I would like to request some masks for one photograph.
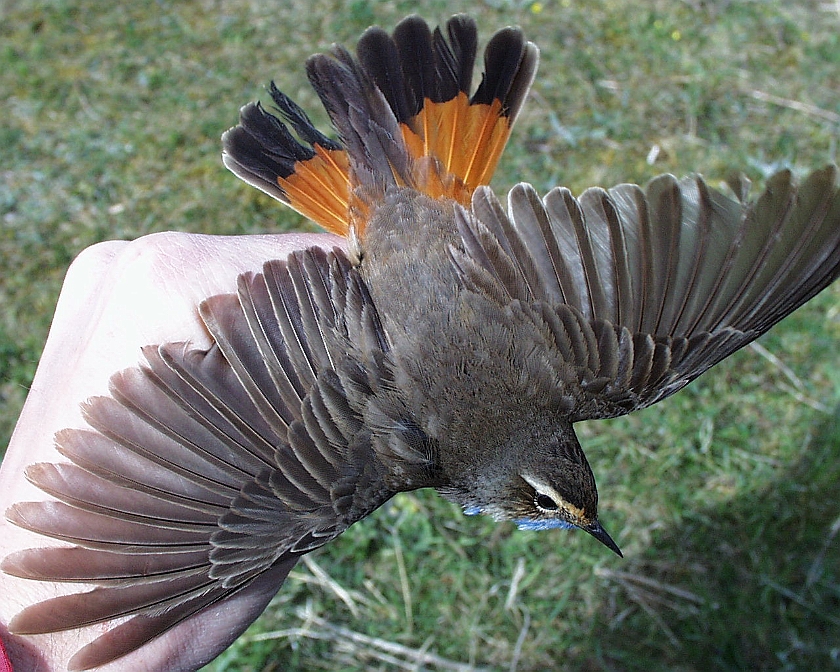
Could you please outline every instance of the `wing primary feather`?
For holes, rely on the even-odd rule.
[[[691,335],[709,328],[712,322],[710,318],[722,292],[726,291],[727,281],[733,268],[746,231],[743,205],[708,187],[699,176],[691,180],[696,186],[700,201],[699,217],[703,228],[699,250],[684,247],[680,252],[697,260],[694,276],[683,302],[681,312],[670,331],[684,335]]]
[[[309,350],[303,329],[304,322],[293,281],[289,271],[288,262],[268,262],[263,269],[266,286],[277,323],[291,363],[302,385],[304,391],[308,391],[315,382],[317,374],[314,361]]]
[[[251,402],[244,408],[256,410],[275,436],[283,437],[288,425],[287,421],[279,410],[284,404],[254,336],[259,333],[259,325],[249,325],[242,301],[236,294],[215,296],[202,302],[199,308],[199,314]],[[262,425],[255,419],[243,418],[242,411],[233,414],[245,425]],[[216,394],[211,402],[214,406],[229,407],[225,399]]]
[[[645,312],[645,321],[642,325],[642,331],[656,335],[664,335],[661,325],[668,292],[674,290],[679,259],[679,247],[682,219],[682,204],[679,186],[673,175],[662,175],[651,181],[646,189],[646,195],[649,205],[652,233],[652,253],[651,290],[648,296],[649,305],[652,310]]]
[[[530,297],[539,297],[552,303],[559,303],[562,299],[562,292],[558,279],[558,264],[563,262],[556,245],[550,245],[548,241],[555,241],[550,232],[550,222],[542,201],[531,185],[519,184],[509,192],[509,203],[510,221],[514,224],[508,237],[513,251],[513,259],[520,261],[520,270],[529,286]]]
[[[122,552],[147,553],[157,553],[169,550],[193,550],[207,542],[208,532],[204,525],[194,529],[173,528],[156,525],[154,521],[138,522],[125,520],[111,515],[83,510],[59,501],[24,502],[13,505],[6,512],[7,519],[15,525],[46,536],[85,547],[106,550],[122,549]]]
[[[456,221],[461,228],[469,231],[469,254],[472,260],[497,279],[504,291],[509,297],[527,301],[532,295],[527,279],[515,256],[514,247],[509,237],[515,235],[515,222],[511,222],[498,200],[489,188],[479,188],[473,199],[473,216],[464,215],[461,219],[456,213]],[[484,290],[491,295],[499,292],[488,287]],[[475,275],[474,280],[479,284],[487,284]]]
[[[275,410],[281,415],[286,427],[299,416],[299,405],[305,393],[303,386],[295,371],[291,361],[277,321],[273,319],[274,314],[264,274],[247,273],[240,276],[238,283],[238,296],[245,318],[250,326],[254,341],[264,362],[280,400]]]
[[[709,235],[711,211],[705,184],[700,179],[687,179],[679,182],[680,218],[676,238],[671,247],[674,260],[670,267],[670,275],[657,333],[670,334],[679,333],[678,328],[691,303],[698,298],[697,282],[709,248]]]
[[[96,397],[83,407],[83,413],[88,424],[98,432],[126,450],[137,454],[164,469],[192,481],[209,490],[214,490],[221,493],[235,491],[238,478],[249,473],[240,465],[234,465],[206,450],[206,442],[200,440],[204,434],[200,423],[191,427],[187,436],[176,434],[146,415],[142,409],[132,409],[110,397]],[[210,437],[207,443],[213,443]]]
[[[192,551],[143,554],[122,551],[118,548],[111,552],[74,546],[27,549],[10,554],[4,558],[0,567],[4,572],[22,578],[35,580],[77,583],[95,583],[102,586],[136,585],[160,580],[183,571],[191,572],[207,564],[207,548]]]
[[[651,276],[653,265],[652,235],[648,204],[643,191],[637,184],[622,184],[609,190],[609,195],[620,222],[626,260],[627,278],[624,282],[624,286],[629,288],[629,294],[619,306],[622,312],[619,323],[627,327],[633,335],[641,332],[649,302],[649,288],[653,280]]]
[[[143,451],[133,451],[97,432],[86,430],[66,429],[56,433],[56,447],[59,452],[85,470],[115,484],[149,494],[162,500],[168,500],[180,506],[218,514],[226,508],[235,491],[233,487],[220,485],[218,481],[205,478],[184,477],[181,472],[155,468],[156,461],[145,456]]]
[[[837,199],[836,168],[813,172],[798,188],[790,183],[789,210],[777,228],[779,232],[766,256],[766,260],[759,269],[752,284],[742,295],[741,304],[736,304],[723,319],[742,331],[747,324],[764,331],[791,310],[777,295],[794,296],[793,303],[799,305],[798,295],[808,296],[810,285],[809,278],[825,260],[827,251],[831,249],[831,241],[837,239],[837,227],[825,226],[837,204],[831,207]],[[783,304],[781,312],[774,309],[774,302]]]
[[[586,214],[580,201],[574,198],[568,189],[559,189],[549,193],[545,203],[551,210],[555,220],[565,229],[564,234],[569,237],[571,249],[567,260],[575,259],[580,266],[567,278],[577,285],[577,291],[571,290],[568,295],[564,290],[564,296],[578,296],[579,305],[575,305],[587,319],[596,319],[598,315],[607,314],[607,301],[600,277],[599,266],[590,236]]]
[[[793,196],[791,178],[789,171],[783,171],[771,177],[764,192],[747,212],[737,248],[732,248],[732,263],[726,275],[715,305],[710,309],[704,329],[711,332],[723,327],[727,322],[727,315],[732,315],[742,305],[760,273],[767,266],[772,249],[792,206]]]
[[[37,487],[56,498],[78,509],[109,515],[125,520],[158,525],[172,529],[199,529],[204,526],[216,524],[218,513],[205,509],[199,510],[194,507],[175,506],[172,500],[162,500],[154,497],[151,493],[132,489],[105,479],[72,464],[37,463],[27,467],[25,474],[28,480]]]
[[[147,363],[142,367],[123,371],[112,378],[111,391],[113,397],[152,427],[212,457],[221,464],[228,464],[231,445],[240,448],[230,460],[230,466],[237,465],[250,474],[255,473],[270,459],[271,447],[277,440],[277,430],[269,425],[257,411],[241,382],[216,345],[206,350],[192,349],[185,343],[169,343],[157,347],[149,346],[142,349]]]

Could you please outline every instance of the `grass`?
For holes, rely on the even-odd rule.
[[[836,350],[840,337],[840,287],[834,286],[775,329],[755,348],[738,354],[680,394],[643,414],[581,427],[582,440],[599,481],[604,523],[626,553],[620,561],[583,534],[527,533],[480,518],[468,518],[432,493],[405,494],[298,567],[264,616],[208,670],[581,670],[784,670],[840,668],[840,383]],[[115,3],[17,0],[0,8],[0,139],[4,160],[0,185],[0,445],[5,445],[32,378],[66,266],[82,248],[106,238],[130,238],[166,229],[224,234],[290,230],[307,224],[222,170],[218,137],[236,121],[236,110],[272,78],[313,113],[319,108],[303,77],[303,58],[337,40],[350,44],[371,21],[389,27],[411,11],[442,21],[456,6],[439,0],[267,2]],[[523,179],[544,190],[561,183],[574,189],[648,179],[656,174],[702,172],[714,181],[740,169],[759,182],[782,164],[801,174],[835,159],[840,128],[840,9],[832,2],[570,2],[487,1],[460,4],[478,18],[484,39],[499,26],[518,22],[543,51],[539,78],[494,183],[500,192]]]

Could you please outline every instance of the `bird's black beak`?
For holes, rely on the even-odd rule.
[[[623,558],[623,554],[617,545],[597,520],[590,525],[580,528],[587,532],[619,556]]]

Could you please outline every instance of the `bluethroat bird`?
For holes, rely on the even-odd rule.
[[[797,185],[787,170],[771,176],[763,193],[750,200],[746,180],[733,180],[726,194],[697,177],[658,176],[644,188],[632,184],[588,189],[578,197],[560,187],[541,197],[526,183],[513,187],[504,206],[487,186],[535,77],[539,51],[515,27],[497,31],[485,48],[483,77],[472,92],[478,33],[470,17],[456,16],[434,32],[418,17],[407,17],[390,35],[377,27],[363,33],[354,56],[339,45],[306,61],[307,76],[333,121],[338,140],[321,133],[291,99],[271,84],[272,110],[254,102],[242,108],[239,125],[223,134],[224,164],[240,178],[347,240],[345,248],[304,250],[240,276],[234,292],[205,299],[199,312],[215,343],[203,351],[178,342],[146,347],[143,365],[113,375],[110,396],[92,398],[83,409],[90,429],[62,430],[55,439],[66,464],[33,464],[26,476],[59,503],[18,503],[5,514],[15,524],[74,545],[26,550],[4,558],[2,570],[25,579],[86,582],[95,588],[27,606],[11,623],[13,633],[42,633],[122,619],[73,658],[72,669],[86,669],[117,659],[279,566],[276,589],[300,557],[328,542],[401,492],[430,487],[465,509],[528,529],[581,528],[620,556],[619,548],[600,523],[595,479],[573,428],[578,421],[619,416],[664,399],[761,334],[834,281],[840,273],[840,200],[836,167],[818,170]]]

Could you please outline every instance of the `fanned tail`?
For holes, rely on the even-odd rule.
[[[340,144],[320,133],[297,105],[272,85],[269,90],[280,119],[255,102],[243,107],[239,125],[223,135],[225,165],[242,179],[288,205],[330,231],[350,237],[361,236],[370,209],[388,185],[410,186],[435,198],[450,198],[468,206],[474,189],[490,182],[517,116],[531,86],[538,62],[538,48],[525,40],[520,30],[507,27],[494,35],[485,49],[482,82],[470,97],[477,47],[477,30],[474,20],[459,14],[448,21],[443,32],[439,27],[433,31],[416,15],[403,20],[390,35],[378,27],[368,29],[358,43],[356,57],[338,45],[328,54],[315,55],[307,63],[308,78],[325,106],[341,139]]]

